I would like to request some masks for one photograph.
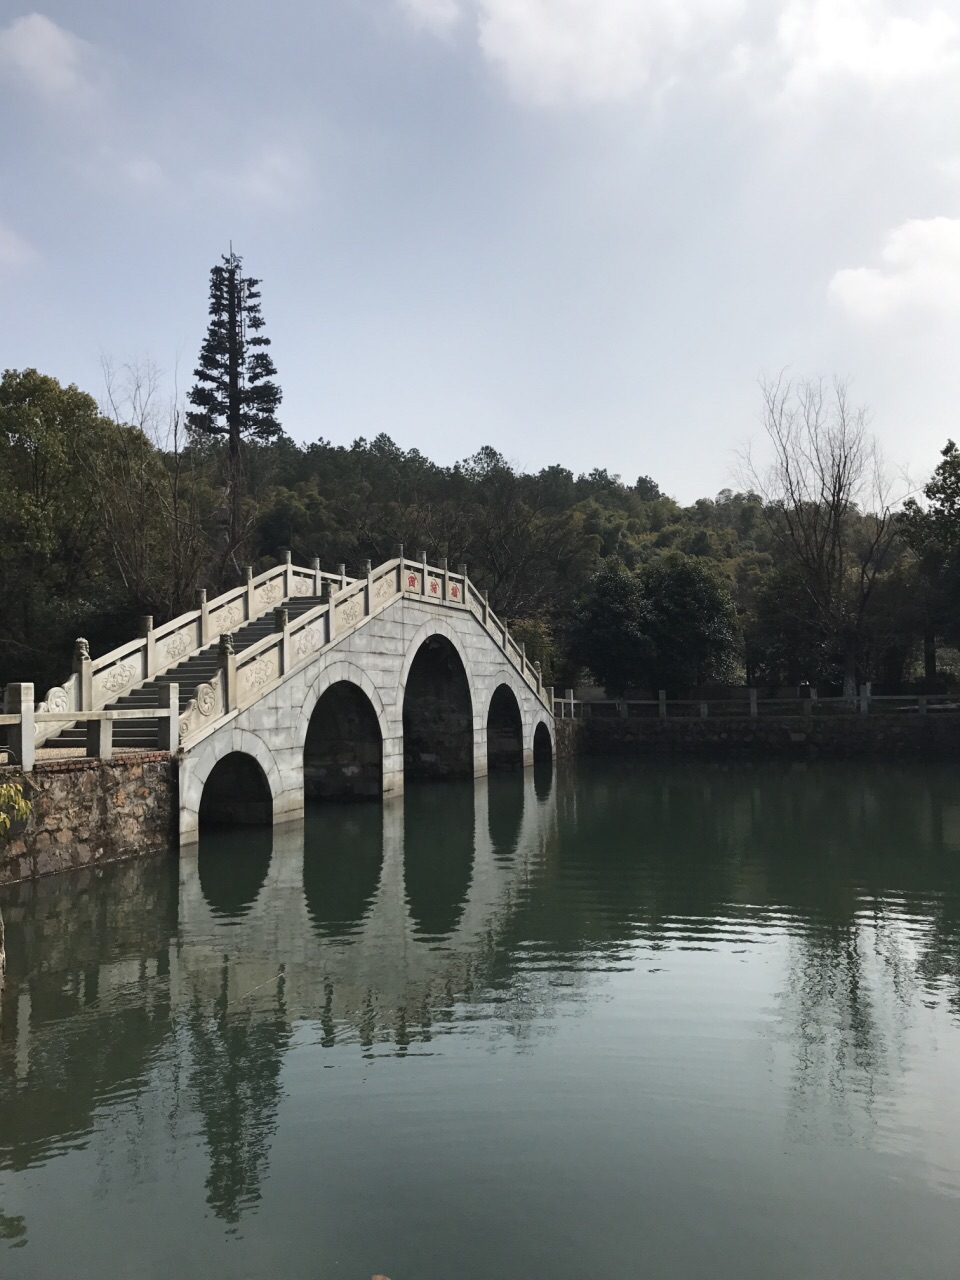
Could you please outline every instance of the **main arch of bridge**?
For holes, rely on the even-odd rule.
[[[456,739],[454,776],[484,776],[488,771],[488,728],[499,723],[507,688],[519,707],[522,764],[533,765],[535,738],[539,756],[554,737],[553,718],[507,658],[468,611],[451,613],[425,601],[402,600],[383,611],[337,646],[296,671],[257,702],[238,713],[184,753],[180,766],[180,841],[186,845],[197,839],[205,788],[220,762],[235,753],[255,761],[270,793],[274,824],[302,816],[307,791],[322,794],[321,770],[357,768],[367,782],[357,790],[369,794],[376,756],[379,767],[379,788],[385,797],[403,792],[405,780],[405,722],[406,718],[406,772],[410,778],[443,775],[432,769],[429,757],[447,751]],[[356,760],[349,760],[350,750],[337,751],[334,740],[338,724],[363,725],[364,743],[356,742]],[[214,779],[220,810],[228,802],[222,769]],[[430,693],[430,681],[440,673],[443,687],[438,698]],[[230,776],[245,777],[243,767],[234,759]],[[436,750],[431,750],[430,731],[437,731]]]

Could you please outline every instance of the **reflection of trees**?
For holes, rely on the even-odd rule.
[[[169,946],[176,929],[177,871],[174,861],[145,860],[94,871],[72,873],[6,889],[3,900],[7,918],[8,976],[0,1034],[0,1167],[23,1169],[44,1159],[53,1147],[82,1140],[92,1129],[94,1111],[101,1101],[125,1089],[142,1088],[154,1053],[170,1030],[170,1006],[167,982]],[[27,1060],[18,1062],[19,1047],[26,1048]],[[152,987],[152,999],[144,999],[145,986]]]
[[[232,1224],[238,1223],[243,1212],[258,1202],[268,1162],[270,1141],[276,1131],[281,1092],[280,1081],[283,1057],[291,1037],[284,1004],[284,979],[282,969],[275,981],[275,1008],[269,1013],[244,1008],[242,995],[231,1004],[228,997],[229,962],[223,957],[221,991],[211,1011],[195,1001],[188,1019],[193,1063],[190,1080],[203,1120],[204,1133],[210,1156],[210,1170],[206,1183],[208,1202],[218,1216]]]
[[[407,899],[410,913],[420,933],[425,937],[444,938],[454,930],[462,916],[473,872],[474,840],[474,788],[472,783],[447,782],[443,787],[412,786],[404,797],[404,874]]]

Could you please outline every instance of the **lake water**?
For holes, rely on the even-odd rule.
[[[960,1276],[960,771],[955,767],[770,767],[583,763],[567,770],[411,789],[402,803],[317,807],[301,827],[211,834],[194,856],[119,866],[3,891],[9,970],[0,1026],[0,1277],[51,1280],[266,1276],[411,1280],[602,1280],[606,1278],[898,1280]]]

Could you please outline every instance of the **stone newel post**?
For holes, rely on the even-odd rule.
[[[78,695],[78,710],[93,710],[92,675],[92,666],[87,639],[80,637],[75,642],[73,661],[73,672],[77,675]]]
[[[6,698],[7,714],[20,715],[20,720],[8,728],[10,748],[24,772],[33,771],[35,759],[34,685],[30,683],[17,683],[6,685]]]
[[[221,634],[218,649],[218,658],[223,694],[224,707],[225,711],[233,710],[237,705],[237,679],[236,658],[234,650],[232,633],[226,632]]]

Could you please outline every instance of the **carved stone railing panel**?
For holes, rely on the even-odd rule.
[[[245,588],[241,593],[221,606],[212,606],[208,611],[209,625],[209,632],[211,641],[218,638],[222,634],[226,632],[232,632],[240,628],[246,620],[246,593]]]
[[[62,686],[55,686],[47,690],[44,700],[35,705],[35,714],[52,713],[65,713],[79,710],[79,683],[76,675],[72,675]],[[59,733],[66,726],[62,724],[43,724],[35,722],[35,737],[36,745],[40,745],[50,737]]]
[[[336,627],[338,632],[354,625],[364,617],[364,591],[356,590],[345,598],[336,600]]]
[[[117,698],[147,678],[145,648],[141,647],[123,658],[98,671],[94,671],[92,682],[94,709],[101,707]]]
[[[398,593],[397,576],[397,570],[395,569],[378,578],[373,582],[371,608],[381,606],[393,598]]]
[[[322,648],[326,642],[326,619],[324,615],[310,622],[301,628],[291,632],[291,652],[293,661],[298,662],[308,657]]]
[[[278,678],[281,673],[281,652],[279,643],[275,643],[273,647],[256,652],[250,660],[242,664],[238,663],[238,690],[240,703],[244,705],[255,700],[260,690]]]
[[[221,675],[218,673],[211,682],[200,684],[197,688],[195,695],[190,701],[179,719],[179,735],[181,744],[222,717],[226,710],[224,703]]]

